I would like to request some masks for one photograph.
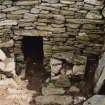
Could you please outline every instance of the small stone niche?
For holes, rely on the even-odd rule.
[[[52,57],[50,61],[51,71],[51,78],[54,84],[58,87],[69,88],[73,86],[74,87],[76,87],[80,89],[80,93],[78,93],[84,95],[88,96],[89,94],[93,94],[93,90],[95,85],[94,79],[96,70],[98,65],[99,57],[98,55],[90,55],[86,57],[87,56],[78,56],[68,53],[63,53],[61,54],[57,54]]]

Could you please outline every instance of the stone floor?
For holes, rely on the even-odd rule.
[[[36,93],[36,91],[34,90],[30,90],[26,88],[28,83],[28,81],[21,81],[21,80],[17,82],[12,79],[4,79],[6,80],[1,80],[0,83],[0,105],[31,105],[31,103],[33,95],[37,94]]]

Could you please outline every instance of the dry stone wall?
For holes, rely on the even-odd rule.
[[[17,65],[24,64],[24,58],[22,53],[21,46],[22,42],[21,41],[23,36],[42,36],[43,38],[43,45],[45,60],[45,62],[49,62],[49,58],[54,55],[54,56],[59,53],[63,53],[67,52],[69,53],[73,53],[73,56],[87,56],[92,54],[99,55],[101,54],[104,43],[105,33],[104,29],[105,25],[105,18],[104,20],[105,15],[104,0],[18,0],[14,1],[8,0],[1,0],[0,5],[0,42],[1,44],[5,42],[7,43],[8,41],[12,40],[15,42],[14,47],[10,46],[7,47],[10,49],[10,53],[14,52],[16,57],[16,61],[20,63]],[[82,57],[78,57],[76,58],[80,58]],[[3,47],[5,46],[0,46]]]

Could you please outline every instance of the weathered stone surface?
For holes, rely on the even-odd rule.
[[[80,24],[76,24],[70,23],[71,24],[66,24],[67,27],[74,28],[76,29],[80,27]]]
[[[24,105],[22,104],[28,105],[29,103],[32,99],[32,94],[37,93],[34,91],[30,91],[25,88],[24,83],[23,81],[20,80],[19,82],[18,80],[18,84],[15,82],[16,81],[10,78],[8,79],[5,78],[4,80],[0,80],[0,103],[3,103],[3,105],[9,105],[7,104],[12,105]],[[21,84],[22,81],[22,84],[24,84],[24,85],[22,85]]]
[[[13,25],[17,25],[17,21],[15,20],[3,20],[5,21],[0,21],[0,26],[4,26]]]
[[[57,24],[51,24],[52,27],[57,28],[63,28],[64,26],[64,24],[59,25]]]
[[[15,11],[19,9],[19,7],[15,6],[11,7],[9,7],[2,10],[2,12],[8,12]]]
[[[105,65],[104,61],[105,63],[105,54],[104,52],[99,60],[98,67],[95,73],[95,83],[97,83],[100,78],[101,75],[104,69]]]
[[[11,10],[11,14],[19,15],[24,14],[29,12],[29,10],[23,9],[18,9],[20,10],[12,11]]]
[[[16,5],[18,5],[22,6],[20,5],[24,6],[25,4],[25,6],[30,5],[34,5],[39,2],[35,0],[34,1],[32,0],[28,1],[26,0],[24,1],[20,1],[16,2]]]
[[[75,97],[74,98],[74,105],[80,104],[84,102],[85,100],[86,102],[86,98],[82,96],[77,96]]]
[[[86,18],[91,19],[102,19],[102,13],[101,15],[100,11],[92,11],[88,12],[88,14],[86,16]]]
[[[15,42],[11,39],[10,41],[6,42],[0,43],[0,48],[5,47],[13,47],[14,43]]]
[[[80,23],[85,24],[103,24],[105,22],[103,20],[99,20],[87,19],[67,19],[67,22],[78,24],[82,24]]]
[[[20,15],[14,14],[7,14],[7,18],[10,19],[17,20],[22,18],[23,17],[20,13]]]
[[[5,69],[5,64],[2,62],[0,62],[0,71]]]
[[[52,6],[51,7],[59,9],[59,8],[63,6],[62,4],[58,3],[41,3],[41,5],[46,6],[50,6],[48,7]]]
[[[74,4],[75,2],[67,0],[60,0],[61,3],[66,4]]]
[[[2,13],[0,13],[0,19],[5,18],[6,18],[6,14]]]
[[[62,65],[62,61],[58,59],[54,58],[53,58],[51,59],[50,60],[51,72],[55,74],[59,73],[60,69],[61,71]]]
[[[12,53],[15,53],[16,62],[19,70],[24,68],[24,59],[23,52],[21,48],[22,44],[22,38],[16,38],[18,35],[18,37],[27,36],[39,36],[43,37],[43,39],[44,63],[45,69],[49,71],[51,70],[51,80],[52,78],[54,82],[57,80],[56,85],[63,87],[68,87],[72,85],[72,81],[71,80],[74,75],[84,75],[85,66],[87,61],[86,57],[93,55],[91,54],[99,55],[102,51],[102,46],[103,48],[105,30],[104,29],[104,25],[105,21],[103,15],[104,17],[104,5],[103,0],[27,0],[12,2],[11,0],[7,0],[3,1],[0,5],[0,11],[1,9],[0,18],[0,48],[4,47],[9,49],[10,55],[15,55]],[[58,66],[56,60],[55,62],[54,60],[55,64],[51,64],[52,67],[50,68],[50,58],[52,58],[53,57],[59,59],[64,62]],[[9,39],[14,39],[14,43],[8,43]],[[12,21],[7,21],[7,20],[11,20]],[[16,23],[13,22],[15,21]],[[74,74],[73,73],[74,70]]]
[[[82,56],[78,55],[74,57],[74,64],[79,65],[86,65],[87,59],[87,57],[86,56]]]
[[[65,21],[65,17],[61,15],[53,15],[54,19],[59,21],[63,21],[64,22]]]
[[[53,1],[49,0],[42,0],[43,2],[52,3],[58,3],[60,1],[58,0],[51,0]]]
[[[102,5],[104,0],[84,0],[85,3],[88,3],[94,5]]]
[[[76,38],[79,42],[83,43],[87,43],[89,40],[89,38],[87,34],[83,32],[79,32],[81,33],[78,33],[78,37],[77,35]]]
[[[33,14],[29,13],[25,13],[24,16],[25,19],[30,19],[31,17],[33,21],[34,20],[36,16]]]
[[[75,86],[71,86],[69,90],[71,93],[79,93],[80,91],[80,89],[79,88]]]
[[[74,53],[63,52],[61,53],[57,53],[54,55],[52,56],[59,59],[63,59],[70,63],[72,63],[74,55],[72,54]]]
[[[86,65],[74,65],[73,68],[73,74],[76,75],[84,75],[85,73],[85,69]]]
[[[14,78],[16,76],[15,67],[15,63],[13,58],[8,58],[8,61],[5,61],[6,66],[4,70],[6,72],[13,74]]]
[[[11,5],[12,3],[12,1],[8,0],[6,0],[2,3],[5,5]]]
[[[65,88],[70,87],[71,86],[71,82],[69,78],[67,76],[63,75],[62,75],[56,80],[55,85],[56,87]]]
[[[89,99],[85,102],[84,103],[83,105],[105,105],[105,96],[103,95],[95,95]]]
[[[73,101],[72,97],[70,96],[58,96],[53,95],[49,96],[39,96],[35,98],[36,104],[37,105],[42,105],[49,104],[53,104],[66,105],[72,105]]]
[[[32,30],[16,30],[15,33],[17,35],[18,35],[22,36],[20,35],[25,36],[47,36],[51,34],[50,32],[44,31]]]
[[[105,17],[105,6],[104,9],[102,11],[103,16]]]
[[[104,83],[105,77],[105,62],[104,64],[105,60],[105,53],[103,53],[99,61],[98,67],[95,74],[95,81],[96,85],[94,89],[94,92],[97,93],[99,92]]]
[[[4,5],[0,5],[0,10],[2,10],[6,8],[6,6]]]
[[[65,93],[65,90],[62,88],[54,88],[46,87],[48,88],[44,87],[42,89],[42,93],[44,96],[55,95],[61,95]]]
[[[37,29],[43,31],[45,31],[57,33],[64,33],[65,32],[65,28],[54,28],[49,25],[50,26],[43,26],[45,27],[41,26],[37,26]]]
[[[45,27],[41,26],[37,26],[37,29],[40,30],[45,31],[43,30],[48,31],[54,31],[54,28],[49,25],[50,26],[43,26]]]
[[[105,82],[104,83],[105,79],[105,66],[102,70],[99,80],[98,80],[94,89],[94,93],[99,93],[101,88],[104,84]]]
[[[5,59],[6,61],[6,57],[7,58],[5,53],[0,49],[0,60],[4,61]]]
[[[37,14],[40,13],[40,10],[36,8],[32,8],[31,11],[31,13]]]
[[[13,88],[17,88],[18,86],[16,82],[11,78],[11,79],[0,80],[0,86],[11,86]]]

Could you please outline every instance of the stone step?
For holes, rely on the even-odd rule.
[[[36,105],[73,105],[73,97],[71,96],[63,96],[55,95],[51,95],[49,96],[39,96],[35,98]]]

